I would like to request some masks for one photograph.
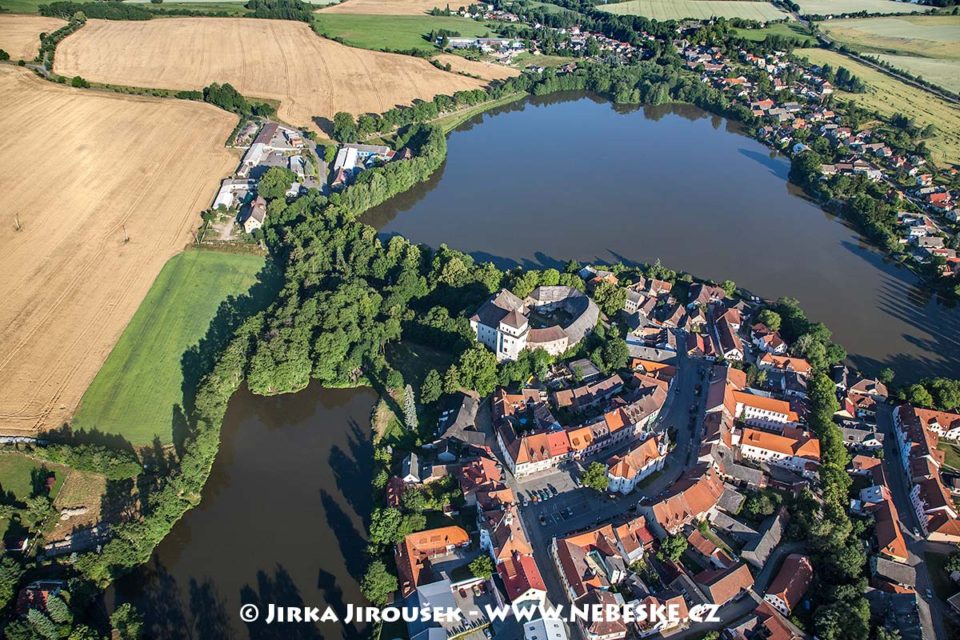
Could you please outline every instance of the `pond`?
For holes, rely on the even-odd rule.
[[[667,106],[625,110],[583,94],[527,99],[474,119],[449,135],[447,163],[427,182],[367,213],[363,219],[386,235],[397,234],[434,247],[442,243],[502,266],[560,267],[570,259],[605,262],[653,262],[715,280],[731,279],[762,297],[796,296],[811,318],[826,323],[857,365],[869,373],[891,365],[904,380],[931,374],[960,374],[960,313],[939,299],[910,271],[890,261],[855,232],[802,196],[787,180],[790,162],[743,133],[738,125],[691,106]]]
[[[319,626],[246,624],[239,619],[240,604],[257,603],[264,613],[266,603],[340,608],[364,602],[358,584],[365,562],[365,521],[372,509],[370,413],[377,396],[371,389],[327,390],[315,384],[300,393],[269,398],[255,396],[243,387],[231,399],[221,436],[221,446],[199,506],[187,513],[158,548],[149,564],[118,581],[106,598],[112,610],[116,600],[133,601],[146,616],[149,637],[161,639],[305,638],[339,637],[365,639],[366,629],[329,623]]]

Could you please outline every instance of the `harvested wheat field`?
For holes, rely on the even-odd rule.
[[[40,80],[24,69],[0,66],[0,131],[6,152],[0,156],[0,190],[5,196],[0,230],[0,362],[0,433],[28,432],[61,426],[69,417],[166,261],[189,242],[201,210],[209,205],[221,177],[233,170],[238,159],[223,146],[237,118],[208,105],[182,101],[126,97],[77,90]]]
[[[39,51],[39,34],[52,32],[66,24],[63,20],[38,16],[0,14],[0,48],[6,51],[12,60],[33,60]]]
[[[170,89],[198,89],[212,82],[230,82],[245,96],[280,100],[279,118],[299,126],[315,125],[314,116],[330,120],[338,110],[354,113],[381,112],[417,99],[430,99],[437,94],[482,87],[481,81],[439,70],[424,59],[351,48],[318,36],[304,23],[281,20],[188,18],[144,21],[89,21],[87,26],[65,39],[58,47],[54,70],[67,76],[80,75],[91,81]]]
[[[434,8],[444,8],[449,4],[451,8],[455,10],[460,6],[466,6],[453,3],[449,3],[444,0],[347,0],[344,2],[325,7],[317,10],[324,13],[379,15],[421,15],[427,13]]]
[[[444,65],[449,64],[453,72],[462,73],[476,76],[484,80],[504,80],[520,75],[520,70],[502,65],[483,61],[473,61],[454,54],[441,54],[434,57],[435,60]]]

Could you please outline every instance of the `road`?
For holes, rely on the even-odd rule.
[[[927,542],[924,538],[917,536],[913,531],[919,531],[919,522],[909,497],[909,482],[900,463],[900,454],[893,425],[892,407],[884,405],[877,410],[877,420],[878,428],[884,435],[884,471],[897,509],[901,527],[907,542],[909,565],[916,569],[918,613],[925,638],[947,638],[943,622],[945,616],[955,617],[948,606],[936,597],[927,597],[928,592],[934,589],[924,557],[925,552],[943,553],[952,550],[950,546]]]
[[[549,551],[553,538],[588,529],[621,516],[628,515],[642,497],[656,497],[675,481],[695,462],[701,436],[703,408],[706,395],[705,374],[710,365],[698,360],[691,359],[680,353],[677,362],[677,373],[669,395],[655,426],[658,432],[671,431],[675,447],[668,453],[663,470],[630,495],[610,499],[590,489],[576,487],[572,478],[577,471],[575,463],[569,463],[556,470],[517,481],[504,466],[506,481],[518,496],[528,494],[530,490],[554,487],[560,493],[547,501],[532,503],[521,509],[523,524],[532,546],[537,551],[536,560],[547,587],[549,602],[567,605],[568,599]],[[721,611],[725,623],[750,612],[755,605],[737,601]],[[634,443],[626,443],[615,449],[605,451],[596,458],[604,460]],[[571,626],[570,631],[573,638],[581,638],[580,630]],[[699,397],[694,390],[699,383],[703,386]],[[699,632],[705,631],[702,625],[697,625]],[[573,515],[564,515],[568,507]],[[546,524],[539,522],[542,514]]]

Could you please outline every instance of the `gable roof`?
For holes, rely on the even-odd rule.
[[[801,554],[790,554],[785,558],[780,570],[767,590],[767,595],[777,596],[787,607],[788,611],[792,611],[801,600],[809,588],[813,578],[813,568],[809,558]]]
[[[751,588],[755,582],[746,564],[741,563],[722,570],[705,570],[695,575],[693,579],[703,590],[713,603],[721,606],[739,595],[741,591]]]

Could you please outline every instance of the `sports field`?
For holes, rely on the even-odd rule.
[[[611,13],[623,15],[636,15],[658,20],[705,19],[716,17],[735,18],[743,18],[761,21],[786,19],[789,15],[767,2],[741,0],[629,0],[624,2],[599,6],[597,8]]]
[[[183,409],[183,355],[205,336],[222,300],[248,292],[265,262],[260,256],[199,250],[190,250],[169,259],[118,342],[83,397],[72,423],[73,428],[97,429],[103,432],[121,435],[135,445],[149,445],[156,435],[165,444],[171,443],[174,413]]]
[[[0,14],[0,48],[7,52],[12,60],[32,60],[37,54],[39,50],[39,34],[52,32],[66,24],[63,20],[38,16]]]
[[[800,15],[836,15],[863,12],[881,14],[904,13],[920,13],[930,11],[931,7],[904,2],[898,2],[891,0],[794,0],[800,7]]]
[[[868,91],[861,94],[837,93],[838,98],[852,100],[867,108],[887,116],[900,112],[914,118],[923,125],[932,124],[939,130],[935,137],[926,141],[937,163],[960,163],[960,109],[926,91],[905,84],[883,73],[836,52],[820,49],[799,49],[795,52],[816,64],[829,64],[836,68],[842,65],[868,84]]]
[[[307,24],[293,21],[240,18],[171,18],[138,22],[90,20],[86,26],[64,40],[57,49],[55,71],[67,75],[81,75],[91,81],[147,87],[177,89],[199,89],[212,82],[230,82],[246,96],[280,101],[279,117],[292,124],[317,127],[315,117],[331,120],[336,112],[381,113],[399,104],[409,104],[415,99],[431,99],[435,94],[482,87],[484,82],[437,69],[425,60],[402,55],[373,52],[345,46],[316,35]]]
[[[454,11],[463,5],[443,0],[348,0],[338,4],[334,4],[320,10],[325,14],[353,14],[376,15],[424,15],[434,8],[445,8],[448,4]]]
[[[168,258],[184,248],[200,221],[199,212],[213,200],[220,178],[234,169],[238,159],[223,146],[238,119],[234,116],[208,105],[184,101],[151,99],[81,91],[42,80],[29,71],[11,65],[0,67],[0,133],[4,141],[4,153],[0,155],[0,188],[5,200],[0,227],[0,357],[0,433],[27,433],[60,426],[68,419]]]
[[[395,16],[381,15],[337,14],[322,11],[314,14],[314,20],[320,32],[329,37],[341,39],[350,46],[379,51],[408,51],[412,50],[429,51],[436,50],[436,46],[424,37],[428,32],[442,30],[458,33],[464,37],[496,36],[495,31],[483,23],[468,18],[421,15],[401,15]]]

